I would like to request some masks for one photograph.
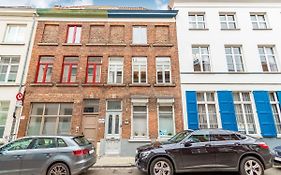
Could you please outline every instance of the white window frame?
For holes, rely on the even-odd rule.
[[[132,37],[132,44],[146,44],[148,43],[148,39],[147,34],[148,34],[147,30],[147,26],[133,26]],[[145,35],[140,38],[142,38],[141,40],[136,38],[139,38],[134,35],[141,35],[139,34],[143,35]]]
[[[237,23],[237,19],[235,18],[237,18],[235,13],[220,13],[219,15],[219,19],[222,15],[223,16],[227,19],[225,20],[221,20],[220,18],[220,24],[225,23],[226,23],[227,28],[223,28],[221,24],[221,29],[224,30],[234,30],[238,28]],[[234,20],[235,21],[232,21],[228,20],[228,16],[233,16]],[[234,23],[235,27],[234,28],[230,28],[230,23]]]
[[[132,99],[131,104],[131,139],[134,140],[148,140],[149,138],[149,110],[148,99]],[[146,124],[147,122],[146,129],[146,136],[135,136],[133,125],[134,116],[134,112],[133,107],[135,106],[145,106],[146,108]]]
[[[203,93],[204,97],[204,101],[199,101],[197,98],[197,109],[199,105],[204,105],[206,113],[205,112],[207,123],[207,128],[210,128],[210,118],[209,114],[208,105],[215,105],[216,115],[217,121],[217,125],[218,127],[216,128],[222,128],[221,120],[219,110],[217,95],[217,93],[213,91],[199,91],[196,93],[196,97],[198,93]],[[207,98],[207,93],[213,93],[214,97],[214,101],[208,101]],[[200,126],[200,119],[199,121],[199,128]],[[198,114],[199,116],[199,112],[198,110]]]
[[[206,20],[206,16],[204,12],[197,12],[199,13],[195,12],[192,12],[188,14],[189,25],[189,29],[200,29],[198,30],[202,29],[206,29],[207,27]],[[195,17],[195,21],[191,21],[190,18],[190,16],[194,16]],[[203,21],[199,20],[198,21],[198,16],[203,16]],[[204,24],[203,28],[201,28],[199,27],[199,23],[203,23]],[[196,26],[194,27],[192,27],[191,23],[195,23]]]
[[[262,67],[262,71],[265,72],[278,72],[279,70],[277,62],[275,50],[275,46],[258,46],[258,49],[261,49],[259,48],[263,49],[264,53],[263,57],[264,56],[265,57],[267,65],[268,71],[264,71]],[[274,57],[276,68],[277,70],[276,71],[272,71],[270,66],[268,56],[270,56]],[[272,55],[268,53],[267,54],[267,49],[265,48],[271,48],[273,52],[273,54]],[[261,54],[259,52],[259,56],[261,59]],[[262,65],[262,63],[260,58],[261,67]]]
[[[252,24],[253,30],[261,30],[268,29],[269,27],[269,25],[267,15],[266,13],[250,13],[250,16]],[[260,21],[258,17],[259,16],[264,16],[264,21]],[[261,23],[265,23],[266,27],[265,28],[261,28]],[[253,23],[257,23],[258,27],[259,28],[254,28],[254,27]],[[255,21],[252,20],[252,16],[255,16]]]
[[[132,84],[146,84],[147,82],[147,57],[133,57],[132,60]],[[141,67],[144,66],[145,66],[146,72],[146,78],[145,82],[141,82]],[[134,68],[136,65],[138,68],[138,78],[139,76],[138,82],[134,82],[134,71],[135,73]]]
[[[193,71],[196,72],[211,72],[211,64],[210,53],[210,49],[209,45],[193,45],[192,48],[192,52],[194,48],[198,48],[199,50],[199,52],[198,57],[192,53],[193,59]],[[203,63],[202,56],[208,56],[209,62],[209,70],[203,70]],[[194,66],[194,59],[199,59],[200,63],[200,71],[195,71]],[[208,54],[206,55],[207,54],[203,54],[202,49],[203,48],[207,48]]]
[[[170,84],[172,83],[172,78],[171,63],[171,58],[169,57],[156,57],[156,80],[157,84]],[[165,66],[169,66],[169,73],[170,77],[169,81],[171,82],[166,82],[165,71]],[[158,72],[163,72],[162,73],[162,83],[159,82],[158,79]],[[158,70],[158,66],[161,66],[161,70],[159,71]],[[166,62],[170,61],[169,62],[169,63]]]
[[[5,43],[9,43],[14,44],[12,43],[19,44],[25,44],[26,36],[25,38],[27,30],[27,25],[25,24],[7,24],[4,39],[3,37],[3,42]],[[17,27],[16,32],[17,33],[13,34],[14,37],[12,41],[7,41],[9,34],[9,30],[12,26]],[[24,31],[23,32],[25,36],[24,35],[21,39],[23,40],[17,40],[19,34],[22,34],[19,31],[21,30],[18,28],[22,27],[25,29],[23,29]]]
[[[17,82],[17,78],[20,66],[21,59],[20,56],[6,56],[2,55],[1,57],[0,55],[0,65],[4,65],[8,66],[6,74],[5,79],[4,81],[0,81],[0,83],[15,83]],[[12,65],[13,66],[18,66],[17,72],[16,74],[16,78],[14,82],[8,82],[8,80],[10,73]],[[1,60],[3,57],[10,58],[10,59],[9,63],[1,63]],[[19,62],[17,63],[11,63],[12,58],[18,58],[19,60]]]
[[[228,72],[245,72],[245,66],[244,62],[243,53],[242,46],[225,46],[225,57],[226,59]],[[243,69],[240,71],[238,71],[237,66],[237,65],[236,61],[235,56],[239,56],[241,58],[242,66]],[[227,56],[231,56],[233,64],[234,70],[235,71],[230,71],[228,65]],[[235,54],[234,52],[234,48],[239,48],[240,52],[239,54]],[[227,54],[226,51],[227,48],[230,48],[231,50],[231,54]]]
[[[275,115],[273,109],[272,110],[272,105],[275,105],[277,110],[277,114],[275,114],[279,116],[279,120],[281,121],[281,111],[279,101],[277,97],[277,96],[276,92],[269,92],[269,96],[270,95],[272,94],[274,98],[273,102],[271,98],[269,98],[270,100],[271,107],[273,114],[275,125],[277,133],[277,136],[280,137],[281,137],[281,130],[279,133],[277,127],[278,123],[276,121]],[[281,123],[278,124],[281,125]]]
[[[6,111],[0,111],[0,113],[5,114],[6,114],[6,121],[4,125],[0,125],[0,127],[3,127],[3,136],[0,136],[0,140],[2,138],[4,138],[6,126],[7,121],[9,113],[10,107],[10,103],[11,105],[10,101],[2,100],[0,102],[0,106],[2,102],[3,103],[8,103],[8,110]]]
[[[123,57],[109,57],[108,73],[108,84],[123,84],[124,71],[124,67],[123,63],[124,61]],[[117,74],[118,68],[122,68],[121,69],[122,74],[121,81],[120,83],[117,83]],[[110,80],[110,70],[111,66],[114,70],[114,78],[111,83],[109,80]]]

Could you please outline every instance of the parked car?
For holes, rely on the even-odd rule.
[[[274,153],[274,160],[273,163],[274,161],[274,166],[279,167],[281,167],[281,146],[278,146],[273,149]]]
[[[33,136],[29,137],[25,137],[14,141],[4,145],[0,147],[0,175],[75,175],[88,170],[96,161],[96,155],[94,146],[83,136]]]
[[[135,158],[137,167],[142,171],[147,172],[151,175],[172,175],[179,172],[206,172],[227,171],[240,172],[241,175],[264,175],[264,170],[270,168],[272,165],[271,161],[272,157],[269,148],[266,144],[248,136],[235,132],[217,129],[211,130],[199,130],[195,131],[189,130],[182,131],[174,136],[166,142],[157,142],[150,145],[146,145],[138,148],[136,158]]]

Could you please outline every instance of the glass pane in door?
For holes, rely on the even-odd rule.
[[[112,117],[113,119],[112,115],[109,115],[108,120],[108,134],[112,134]]]
[[[119,115],[116,115],[115,118],[115,134],[119,134]]]

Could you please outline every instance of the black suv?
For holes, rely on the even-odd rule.
[[[151,175],[172,175],[176,172],[184,172],[229,171],[240,172],[241,175],[263,175],[265,169],[272,167],[271,161],[272,157],[270,153],[269,148],[266,144],[248,136],[235,132],[217,129],[216,130],[210,129],[208,130],[196,130],[198,131],[187,130],[180,132],[166,142],[157,142],[150,145],[142,146],[137,149],[136,162],[137,167],[142,171],[147,172]]]

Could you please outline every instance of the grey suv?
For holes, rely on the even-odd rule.
[[[75,175],[85,171],[90,167],[96,162],[96,155],[95,150],[92,144],[86,139],[82,136],[33,136],[31,137],[25,137],[14,141],[0,147],[0,175],[71,175]]]
[[[263,175],[265,169],[269,168],[273,165],[271,164],[272,156],[270,153],[269,148],[266,144],[248,136],[235,132],[217,129],[215,130],[199,130],[195,131],[187,130],[179,133],[166,142],[160,142],[140,147],[137,149],[136,162],[137,167],[141,170],[147,172],[151,175],[171,175],[176,172],[223,171],[233,171],[240,172],[241,175]]]

